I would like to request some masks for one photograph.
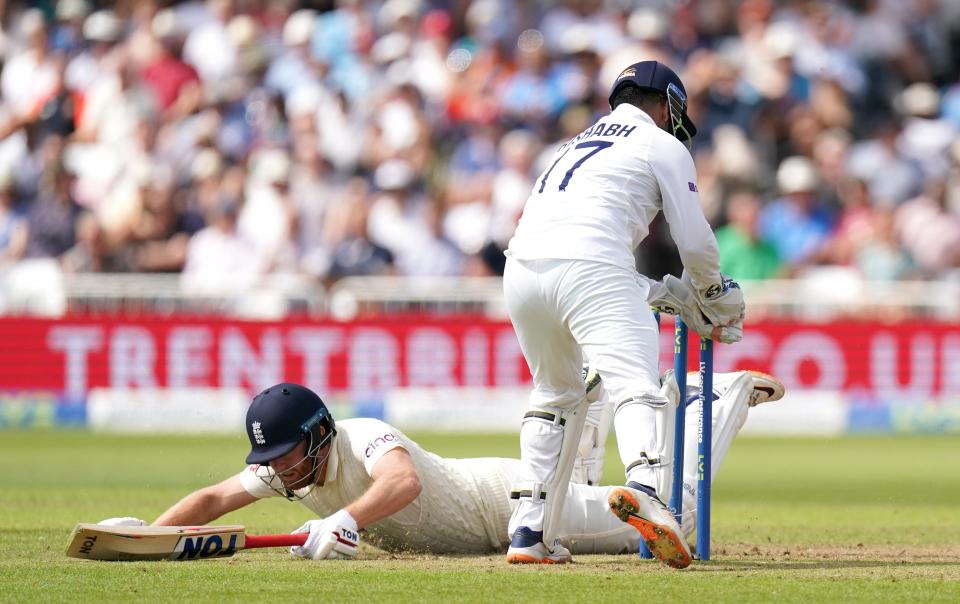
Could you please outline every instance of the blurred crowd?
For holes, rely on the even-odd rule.
[[[844,266],[866,279],[939,279],[960,273],[960,3],[953,0],[633,0],[326,0],[197,0],[185,2],[64,0],[60,2],[0,2],[0,262],[55,257],[66,272],[181,272],[184,286],[201,293],[241,290],[271,273],[296,273],[327,283],[352,275],[494,275],[502,271],[503,253],[533,183],[555,147],[606,112],[609,86],[626,64],[645,59],[660,59],[681,73],[700,132],[693,145],[705,212],[717,230],[724,271],[740,279],[791,277],[821,266]],[[679,269],[664,225],[658,222],[638,258],[639,268],[654,277]]]

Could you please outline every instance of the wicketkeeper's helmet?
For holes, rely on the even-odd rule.
[[[331,439],[336,432],[334,419],[319,396],[306,387],[289,383],[281,383],[266,389],[255,397],[247,411],[246,420],[246,429],[251,446],[251,450],[245,461],[250,464],[265,464],[291,451],[302,441],[308,439],[308,453],[312,453]],[[327,428],[321,438],[321,426]]]
[[[682,142],[687,142],[696,135],[697,130],[694,124],[687,114],[687,97],[683,83],[677,74],[670,68],[663,64],[656,61],[641,61],[630,66],[623,70],[617,78],[614,83],[608,100],[611,104],[617,92],[625,86],[636,86],[640,88],[653,90],[663,93],[667,99],[671,123],[671,133]]]

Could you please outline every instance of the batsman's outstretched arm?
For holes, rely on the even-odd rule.
[[[153,525],[162,526],[203,525],[231,512],[257,501],[257,498],[247,492],[244,488],[238,475],[234,475],[217,484],[202,488],[189,494],[168,509],[155,520]]]
[[[385,518],[401,510],[415,500],[423,488],[409,452],[399,447],[386,452],[373,466],[371,473],[374,482],[362,495],[345,508],[356,521],[358,526],[362,528]]]

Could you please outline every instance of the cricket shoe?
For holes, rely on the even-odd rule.
[[[542,541],[543,535],[542,531],[533,531],[526,527],[519,527],[514,533],[507,554],[507,562],[511,564],[563,564],[572,562],[571,553],[556,540],[553,549],[549,549]]]
[[[612,512],[622,521],[629,524],[639,531],[647,547],[655,558],[674,568],[682,569],[690,565],[692,556],[679,525],[667,507],[656,497],[648,494],[642,490],[634,487],[641,487],[636,483],[628,483],[628,487],[613,487],[609,493],[607,501]]]
[[[749,396],[748,405],[753,407],[763,403],[778,401],[784,396],[785,388],[781,382],[771,375],[756,370],[746,370],[752,381],[752,390]],[[695,403],[699,394],[699,374],[691,371],[687,376],[687,391],[686,404]],[[735,372],[733,373],[719,374],[714,376],[714,394],[715,400],[739,374]],[[661,378],[661,385],[666,388],[668,399],[679,395],[679,390],[672,369],[665,371]]]
[[[781,382],[771,375],[761,372],[748,369],[747,373],[751,375],[753,386],[753,390],[749,399],[749,406],[754,407],[762,403],[778,401],[784,396],[785,388]]]

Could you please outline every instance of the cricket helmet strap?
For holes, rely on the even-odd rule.
[[[671,133],[682,142],[689,142],[697,132],[696,127],[687,114],[687,96],[683,83],[677,74],[669,67],[656,61],[641,61],[628,67],[621,72],[614,83],[608,100],[611,104],[618,91],[625,86],[636,86],[643,89],[655,90],[665,95],[667,100],[671,124],[670,129]]]
[[[281,383],[264,390],[253,399],[246,416],[246,428],[251,450],[245,461],[250,464],[265,464],[291,451],[302,441],[308,439],[309,454],[315,453],[317,449],[330,440],[336,432],[334,419],[320,397],[308,388],[296,384]],[[321,427],[326,428],[322,436]]]

